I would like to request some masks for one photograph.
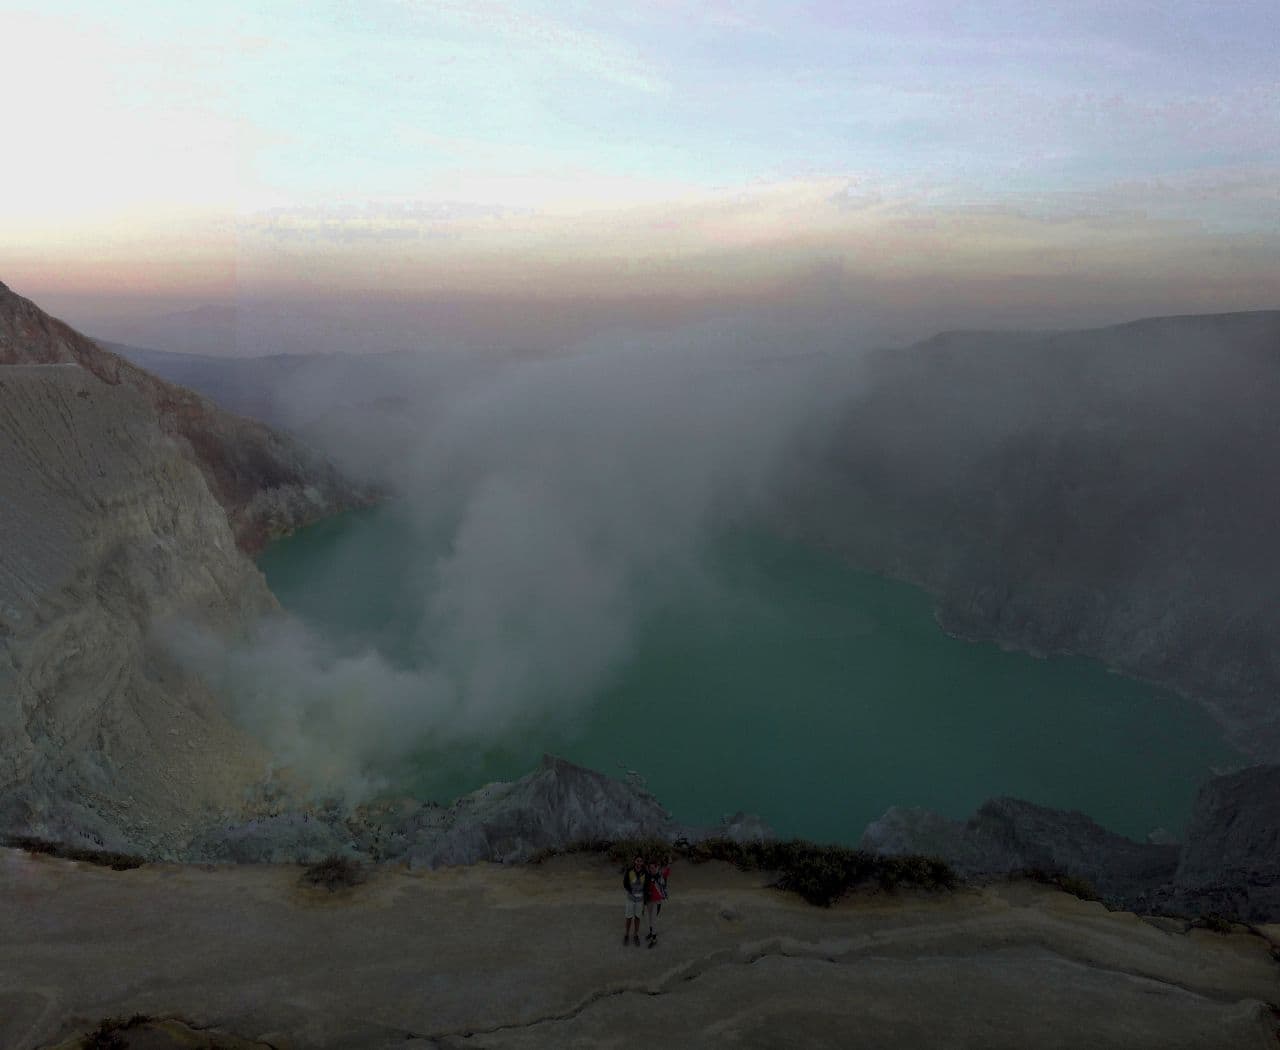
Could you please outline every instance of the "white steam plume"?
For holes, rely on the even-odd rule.
[[[176,642],[183,656],[230,695],[241,720],[319,789],[361,793],[376,785],[377,775],[430,741],[438,748],[463,748],[509,737],[537,719],[572,717],[593,699],[632,650],[640,622],[663,600],[701,577],[705,545],[718,531],[751,522],[764,507],[807,434],[826,424],[850,389],[854,357],[778,342],[774,333],[705,325],[673,336],[663,346],[622,341],[548,359],[446,373],[434,366],[430,393],[394,415],[341,413],[323,402],[308,407],[313,416],[344,419],[329,446],[363,472],[393,486],[424,543],[401,554],[409,563],[435,557],[441,546],[424,538],[448,534],[445,553],[431,564],[405,564],[405,572],[428,581],[420,596],[422,665],[404,671],[372,649],[353,654],[335,651],[291,616],[261,624],[250,642],[233,646],[190,635]]]

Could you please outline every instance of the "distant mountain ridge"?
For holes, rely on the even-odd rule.
[[[1084,654],[1202,701],[1222,723],[1232,743],[1258,761],[1280,760],[1280,488],[1280,310],[1154,318],[1104,328],[1040,333],[947,332],[912,347],[869,355],[861,383],[836,433],[814,443],[808,464],[796,472],[778,513],[789,529],[840,552],[859,565],[918,583],[934,593],[940,622],[954,633],[1034,652]]]

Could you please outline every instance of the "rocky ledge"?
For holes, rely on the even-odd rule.
[[[952,821],[928,810],[894,807],[867,828],[859,844],[865,849],[886,854],[928,854],[942,857],[961,875],[983,878],[1027,870],[1066,876],[1088,883],[1107,904],[1136,912],[1190,915],[1218,914],[1252,922],[1280,921],[1280,765],[1265,765],[1214,778],[1200,790],[1183,844],[1139,843],[1107,831],[1084,814],[1053,809],[1010,798],[990,799],[967,821]]]
[[[868,852],[891,856],[924,855],[944,859],[959,876],[979,880],[1028,872],[1072,880],[1113,907],[1143,913],[1195,916],[1215,914],[1250,922],[1280,922],[1280,766],[1260,766],[1211,780],[1200,792],[1183,844],[1136,842],[1107,830],[1082,813],[1054,809],[1011,798],[990,799],[967,821],[953,821],[927,810],[895,807],[867,827],[858,846]],[[773,830],[757,817],[738,814],[711,828],[680,823],[647,791],[548,754],[535,771],[515,781],[490,784],[446,806],[406,799],[380,802],[345,811],[338,808],[282,809],[250,821],[207,828],[181,854],[189,859],[210,862],[272,863],[313,862],[335,853],[374,862],[400,862],[426,869],[483,862],[520,863],[539,853],[581,843],[639,839],[698,842],[715,836],[742,842],[774,839]]]
[[[773,838],[773,830],[757,818],[739,813],[713,828],[681,824],[647,791],[548,754],[535,771],[515,781],[491,783],[445,806],[406,799],[376,803],[345,812],[337,808],[290,809],[241,823],[210,828],[197,837],[184,853],[192,860],[247,863],[312,862],[337,852],[374,861],[404,861],[414,868],[434,868],[487,861],[510,863],[525,861],[538,852],[586,842],[642,838],[697,841],[714,835],[742,841]]]

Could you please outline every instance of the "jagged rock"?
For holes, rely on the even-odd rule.
[[[1249,921],[1275,921],[1280,915],[1280,765],[1258,766],[1213,779],[1199,792],[1188,828],[1186,846],[1181,855],[1170,900],[1188,912],[1233,915]]]
[[[565,846],[578,841],[672,835],[676,824],[652,794],[548,754],[536,771],[514,782],[490,784],[460,799],[448,811],[446,828],[419,831],[405,852],[412,866],[432,867],[471,863],[478,860],[519,861],[544,848]]]
[[[863,849],[889,854],[925,853],[942,857],[963,875],[986,876],[1035,869],[1086,879],[1108,902],[1137,911],[1195,915],[1215,913],[1255,922],[1280,921],[1280,766],[1269,764],[1211,779],[1199,792],[1183,843],[1138,843],[1103,829],[1083,814],[1052,809],[1012,799],[987,801],[968,822],[952,821],[928,810],[893,807],[864,831],[860,844]]]
[[[1053,809],[1006,797],[985,802],[968,822],[951,821],[927,810],[892,808],[865,830],[859,846],[870,851],[892,854],[922,853],[941,857],[964,875],[994,875],[1029,869],[1066,874],[1089,881],[1106,900],[1124,904],[1172,878],[1178,862],[1178,846],[1138,843],[1106,830],[1083,814]]]
[[[314,860],[334,852],[357,852],[375,861],[405,860],[412,868],[433,868],[482,862],[520,863],[541,850],[567,847],[584,842],[650,837],[694,841],[713,836],[745,840],[774,838],[772,829],[757,816],[739,813],[715,828],[679,825],[652,795],[638,787],[547,754],[537,769],[516,781],[491,783],[445,806],[404,799],[361,807],[344,817],[334,810],[324,814],[289,812],[236,825],[207,827],[192,843],[186,854],[193,859],[259,862]]]
[[[185,858],[213,862],[256,863],[314,863],[331,855],[357,852],[354,837],[342,822],[296,812],[254,819],[241,824],[205,831],[183,851]]]
[[[213,494],[225,510],[238,544],[247,552],[258,552],[267,541],[342,510],[369,503],[374,494],[347,481],[330,464],[291,438],[260,423],[227,412],[191,390],[165,382],[95,343],[0,283],[0,365],[72,364],[86,370],[107,386],[132,388],[153,409],[161,431],[173,439],[181,453],[199,468]]]

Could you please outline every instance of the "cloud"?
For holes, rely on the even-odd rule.
[[[443,21],[483,33],[533,62],[555,66],[615,85],[650,94],[667,93],[669,85],[655,64],[644,59],[636,49],[613,35],[590,31],[565,19],[552,17],[523,5],[485,0],[399,0],[426,22]]]

